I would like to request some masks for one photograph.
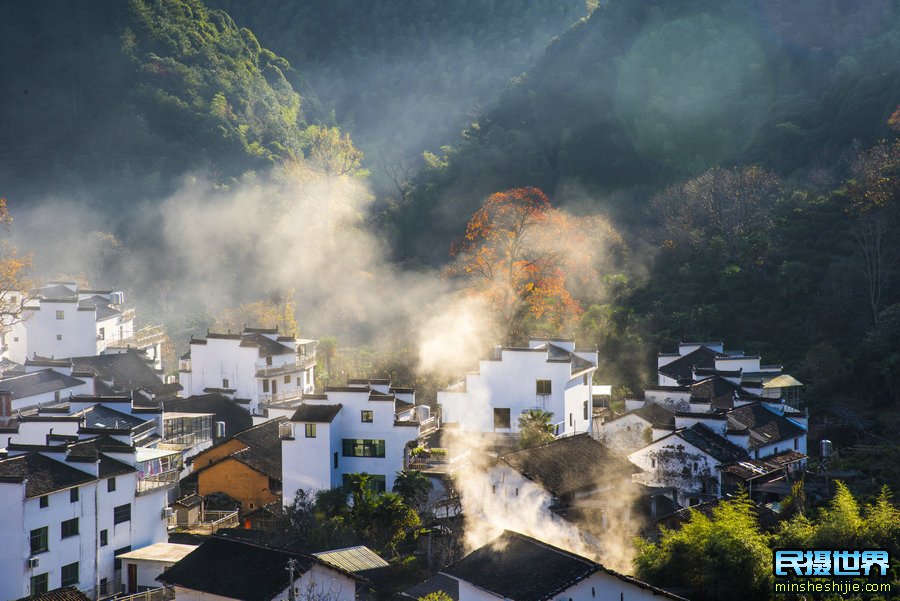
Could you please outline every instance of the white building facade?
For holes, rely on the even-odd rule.
[[[279,335],[277,329],[246,328],[241,334],[208,333],[206,338],[190,340],[190,353],[181,358],[179,369],[179,381],[183,388],[185,396],[216,392],[249,401],[248,409],[253,413],[258,413],[269,404],[291,400],[314,391],[317,341]]]
[[[289,505],[298,490],[316,491],[344,486],[346,475],[364,472],[370,474],[374,486],[381,490],[391,490],[397,473],[405,468],[409,460],[409,450],[418,440],[436,429],[439,424],[426,405],[415,406],[414,393],[390,388],[389,384],[358,383],[341,387],[327,387],[324,395],[306,395],[282,433],[282,477],[284,502]]]
[[[590,433],[593,413],[592,392],[592,378],[598,362],[598,351],[576,349],[574,339],[532,339],[527,347],[495,347],[493,357],[479,361],[479,372],[467,374],[464,381],[437,393],[437,402],[441,409],[442,423],[457,424],[462,431],[493,432],[514,434],[519,431],[518,418],[528,410],[535,409],[552,412],[556,434]]]

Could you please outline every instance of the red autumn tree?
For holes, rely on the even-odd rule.
[[[584,280],[594,275],[589,242],[573,219],[553,207],[543,192],[537,188],[525,187],[492,194],[468,222],[465,235],[451,245],[450,254],[454,260],[444,273],[460,280],[474,294],[483,296],[489,303],[508,342],[516,342],[524,339],[528,322],[535,322],[555,332],[581,312],[581,308],[570,292],[575,280]]]

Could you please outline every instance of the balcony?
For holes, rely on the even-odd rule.
[[[261,393],[259,396],[259,402],[264,405],[270,405],[300,399],[304,393],[302,389],[297,389],[275,393]]]
[[[444,452],[437,453],[438,449],[427,451],[412,458],[407,467],[408,470],[416,470],[424,473],[441,474],[449,474],[470,462],[470,456],[468,451],[452,455],[446,450],[440,450]]]
[[[165,439],[156,446],[160,449],[180,451],[194,446],[212,441],[211,433],[211,429],[205,429],[198,432],[188,433]]]
[[[419,423],[419,436],[421,437],[426,435],[438,429],[440,425],[439,418],[436,414]]]
[[[306,354],[308,355],[297,356],[295,361],[286,363],[281,365],[258,367],[256,373],[256,377],[272,377],[300,372],[305,370],[315,365],[316,361],[316,354]]]
[[[203,509],[199,514],[199,518],[190,522],[178,522],[178,513],[171,515],[168,519],[168,528],[192,534],[205,535],[212,535],[220,529],[237,527],[239,524],[239,510],[227,511],[216,511]]]
[[[160,490],[172,488],[178,482],[180,469],[170,469],[157,474],[151,475],[138,479],[136,490],[136,496],[142,496]]]
[[[107,348],[124,348],[145,349],[160,344],[164,341],[166,336],[163,327],[159,326],[148,326],[134,332],[133,336],[119,340],[109,341]]]

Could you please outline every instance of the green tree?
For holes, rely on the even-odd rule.
[[[424,596],[419,598],[419,601],[452,601],[452,597],[447,593],[442,590],[440,590],[428,594]]]
[[[428,477],[418,470],[403,470],[398,472],[392,489],[394,493],[399,494],[408,505],[419,511],[423,510],[428,500],[429,494],[432,489],[432,484]]]
[[[768,545],[768,537],[760,532],[752,503],[745,492],[736,497],[720,503],[714,508],[710,518],[692,509],[688,523],[678,530],[663,529],[659,543],[638,541],[638,552],[635,561],[636,577],[661,586],[687,587],[696,591],[692,598],[712,601],[725,598],[737,601],[762,599],[769,596],[771,576],[771,552]]]
[[[538,409],[529,409],[521,414],[518,419],[518,424],[520,432],[520,436],[519,445],[524,449],[533,447],[542,444],[553,441],[555,437],[553,433],[553,413]]]
[[[857,548],[864,528],[864,522],[858,502],[845,484],[840,481],[835,481],[835,493],[828,506],[821,509],[818,517],[814,543],[821,548],[840,548],[844,547]]]

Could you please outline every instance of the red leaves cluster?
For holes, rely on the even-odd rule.
[[[588,242],[570,217],[552,207],[546,195],[538,188],[526,187],[492,194],[468,222],[465,234],[451,246],[450,253],[456,260],[446,271],[447,275],[460,278],[473,293],[487,297],[508,337],[516,337],[525,321],[530,317],[558,329],[569,320],[582,312],[566,283],[591,270],[591,256]]]

